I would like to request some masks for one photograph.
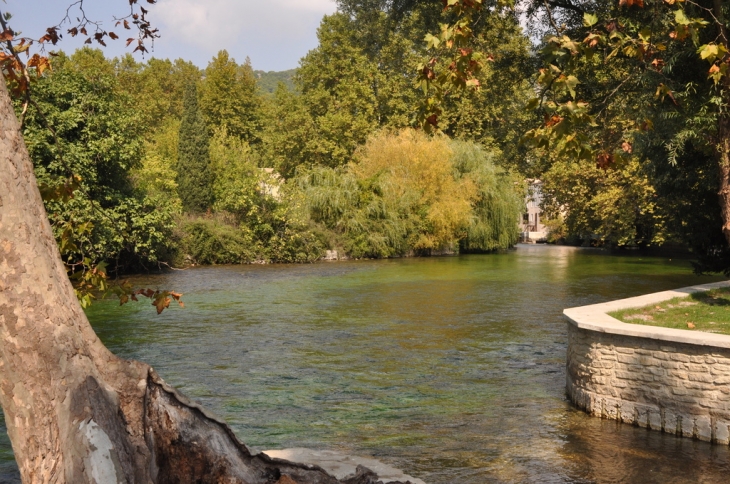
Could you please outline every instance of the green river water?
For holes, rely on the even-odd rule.
[[[97,303],[87,312],[93,326],[106,345],[118,355],[150,362],[165,380],[225,419],[243,441],[257,449],[308,447],[375,457],[433,484],[534,483],[720,483],[730,481],[730,449],[590,417],[572,407],[564,395],[567,328],[561,312],[566,308],[716,280],[692,276],[688,262],[628,255],[617,256],[590,249],[520,245],[517,250],[499,254],[451,257],[290,265],[206,267],[141,278],[133,282],[183,291],[186,309],[173,308],[158,316],[145,302],[119,307],[113,301]],[[17,472],[4,430],[0,444],[0,482],[15,482]]]

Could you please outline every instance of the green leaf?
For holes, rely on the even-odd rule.
[[[589,13],[585,12],[587,13],[584,13],[583,21],[583,25],[586,27],[592,27],[598,22],[598,18],[597,15]]]
[[[578,78],[572,75],[571,75],[569,76],[568,76],[565,82],[566,86],[568,89],[570,93],[572,98],[575,99],[575,95],[576,95],[575,89],[580,82],[579,82]]]
[[[689,19],[686,16],[683,10],[679,9],[679,10],[675,11],[675,22],[680,25],[688,25],[691,23]]]
[[[440,44],[441,42],[439,38],[429,33],[424,37],[424,41],[425,41],[427,45],[427,49],[432,49],[437,48]]]

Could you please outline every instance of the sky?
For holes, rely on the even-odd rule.
[[[160,31],[162,38],[155,40],[153,57],[189,60],[203,68],[219,50],[224,49],[241,64],[248,56],[255,70],[280,71],[297,67],[300,58],[317,46],[316,30],[323,16],[335,12],[335,0],[160,0],[152,6],[141,0],[140,4],[149,10],[148,20]],[[10,27],[28,36],[37,38],[43,35],[45,28],[59,23],[66,13],[66,8],[76,0],[5,0],[0,9],[11,13]],[[120,40],[107,42],[106,55],[112,58],[131,50],[124,47],[127,36],[123,29],[114,27],[113,19],[129,13],[128,0],[84,0],[84,8],[89,18],[104,21],[104,28],[120,35]],[[81,46],[83,41],[65,34],[58,48],[70,52]],[[78,16],[78,10],[72,10],[73,17]]]

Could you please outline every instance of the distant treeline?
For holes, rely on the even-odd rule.
[[[279,83],[283,83],[288,90],[295,90],[294,77],[296,73],[296,69],[289,69],[291,70],[279,71],[268,71],[254,70],[254,74],[259,88],[262,92],[272,94],[276,91]]]

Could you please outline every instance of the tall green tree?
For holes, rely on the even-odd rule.
[[[209,144],[209,133],[201,112],[198,108],[197,93],[196,85],[191,83],[185,93],[183,111],[178,140],[178,160],[176,169],[177,173],[176,179],[178,186],[178,190],[184,211],[196,213],[205,212],[213,205],[213,176],[210,165]]]
[[[320,45],[303,58],[295,80],[302,100],[277,101],[267,137],[267,153],[272,153],[273,162],[289,177],[297,165],[340,166],[348,162],[357,147],[363,144],[370,134],[381,128],[400,129],[416,125],[415,107],[422,94],[414,82],[413,68],[426,54],[426,45],[422,40],[429,30],[448,17],[436,1],[395,6],[391,1],[338,1],[339,12],[324,18],[318,31]],[[452,137],[488,144],[496,144],[505,159],[517,157],[521,126],[528,118],[522,107],[529,97],[530,89],[525,73],[530,70],[529,42],[522,32],[514,15],[496,15],[482,19],[475,28],[478,33],[470,47],[493,59],[480,75],[482,88],[479,92],[453,95],[445,106],[441,124],[443,132]],[[297,140],[304,132],[308,133],[305,143]],[[298,150],[283,150],[282,146],[296,146]]]
[[[183,101],[186,89],[191,83],[199,83],[202,77],[202,71],[191,62],[180,59],[175,60],[151,58],[146,62],[138,62],[129,54],[113,60],[120,87],[133,98],[145,130],[147,141],[155,136],[156,132],[172,119],[180,120],[183,114]]]
[[[229,134],[249,143],[255,143],[259,141],[260,119],[261,102],[258,95],[255,75],[248,58],[243,65],[238,65],[234,59],[230,57],[226,50],[221,50],[206,67],[204,78],[200,85],[200,108],[209,130],[224,128]]]

